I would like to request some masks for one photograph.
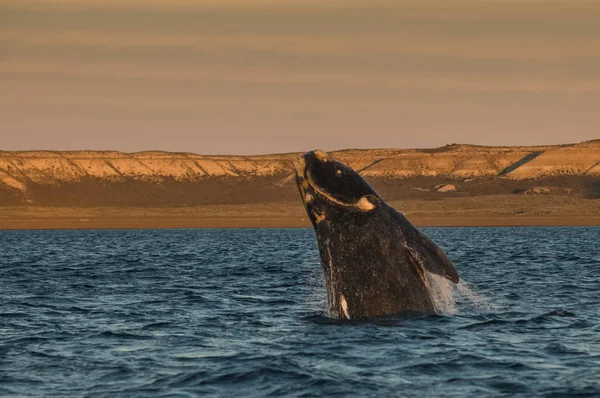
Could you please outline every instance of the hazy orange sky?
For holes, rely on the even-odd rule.
[[[0,150],[51,149],[113,149],[131,152],[152,149],[205,153],[247,154],[325,149],[389,147],[432,147],[454,142],[493,145],[541,144],[562,143],[600,138],[600,1],[546,0],[457,1],[397,0],[215,0],[195,1],[161,0],[1,0],[0,9]]]

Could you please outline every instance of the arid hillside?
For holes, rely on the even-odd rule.
[[[0,206],[72,206],[86,207],[109,206],[188,206],[212,204],[244,204],[297,201],[297,194],[293,177],[293,163],[299,153],[256,156],[206,156],[188,153],[142,152],[129,154],[109,151],[81,151],[61,152],[39,151],[16,152],[0,151]],[[529,147],[491,147],[464,145],[450,145],[435,149],[412,149],[348,150],[333,152],[333,156],[348,164],[365,176],[387,200],[429,199],[500,194],[565,195],[593,198],[600,196],[600,140],[568,145]]]

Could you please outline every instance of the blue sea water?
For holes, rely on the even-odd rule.
[[[600,228],[429,228],[424,231],[444,248],[467,284],[455,293],[455,309],[448,314],[405,320],[355,323],[334,321],[326,316],[320,266],[314,233],[309,229],[57,231],[0,231],[0,396],[247,396],[548,396],[600,396]]]

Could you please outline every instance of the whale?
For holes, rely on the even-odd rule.
[[[359,173],[321,150],[314,150],[303,155],[295,162],[295,174],[297,186],[307,214],[313,226],[318,244],[330,318],[345,320],[364,320],[395,316],[427,315],[439,313],[431,287],[433,275],[443,278],[453,285],[461,280],[452,262],[440,247],[416,227],[401,213],[386,203]]]

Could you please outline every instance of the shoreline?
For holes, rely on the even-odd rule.
[[[54,206],[0,206],[0,230],[98,229],[167,229],[190,228],[311,228],[310,222],[301,203],[289,201],[251,204],[214,204],[198,206],[170,207],[80,207]],[[488,195],[484,196],[446,198],[442,200],[412,200],[392,201],[388,204],[402,212],[417,227],[507,227],[530,226],[600,226],[600,199],[583,199],[571,196]]]
[[[106,217],[102,218],[73,218],[55,217],[33,218],[12,218],[0,220],[0,230],[8,231],[13,230],[97,230],[120,229],[199,229],[222,228],[313,228],[308,220],[294,217],[261,218],[251,217],[227,217],[197,218],[193,219],[182,217],[128,217],[124,216],[119,218]],[[542,217],[538,216],[490,217],[465,217],[457,216],[435,217],[409,217],[409,220],[418,227],[533,227],[600,226],[600,216],[592,217]]]
[[[29,222],[24,223],[17,221],[0,225],[0,231],[40,231],[63,230],[145,230],[168,229],[298,229],[312,229],[312,226],[304,223],[288,223],[280,221],[270,222],[254,222],[246,220],[229,220],[224,222],[220,220],[210,221],[203,222],[153,222],[137,223],[129,222],[117,223],[85,222],[87,223],[63,221],[47,223]],[[410,220],[414,225],[420,228],[476,228],[549,227],[600,227],[600,218],[592,220],[585,220],[568,223],[563,220],[545,219],[530,219],[526,220],[520,219],[490,219],[480,223],[475,220],[465,220],[461,222],[455,222],[447,220]]]

